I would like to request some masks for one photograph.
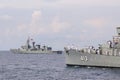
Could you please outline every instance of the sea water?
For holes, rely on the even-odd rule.
[[[66,67],[65,63],[65,59],[64,54],[15,54],[11,52],[7,51],[0,51],[0,80],[120,80],[120,68],[105,68],[87,67]]]

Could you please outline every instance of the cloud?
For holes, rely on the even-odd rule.
[[[68,28],[69,28],[70,24],[67,22],[63,21],[58,17],[60,16],[56,16],[52,18],[53,19],[49,21],[49,23],[44,22],[43,24],[43,16],[41,11],[39,10],[35,10],[31,15],[31,19],[29,23],[27,24],[21,23],[23,24],[18,24],[16,27],[4,28],[2,34],[4,34],[6,37],[7,35],[14,36],[25,36],[25,35],[29,36],[33,36],[48,34],[60,33],[64,31]],[[7,16],[3,17],[6,19],[9,19],[9,17]]]
[[[64,30],[69,27],[70,27],[70,24],[69,23],[60,21],[60,19],[57,15],[53,20],[51,24],[52,31],[55,32],[59,32]]]
[[[29,25],[29,32],[33,34],[38,34],[46,32],[45,31],[45,27],[41,25],[41,19],[42,21],[41,17],[42,19],[42,15],[41,11],[37,10],[33,12],[32,17],[31,23]]]
[[[72,7],[70,8],[79,7],[83,7],[81,8],[86,7],[96,7],[94,6],[101,7],[106,7],[107,6],[111,7],[118,6],[116,7],[120,6],[119,3],[120,5],[120,1],[118,0],[73,0],[75,1],[71,0],[60,0],[50,1],[52,2],[48,1],[45,1],[43,0],[43,2],[41,6],[42,7],[46,7],[59,8],[59,7],[62,8],[67,8],[65,7],[69,8]]]
[[[12,20],[14,18],[12,16],[6,15],[2,15],[1,17],[0,15],[0,20]]]
[[[120,6],[119,3],[120,5],[120,1],[118,0],[73,0],[75,1],[71,0],[58,0],[60,1],[56,2],[57,4],[55,5],[60,5],[64,6],[62,5],[66,6],[64,5],[69,6],[74,6],[72,5],[76,6],[74,5],[85,6],[83,7],[88,6]]]
[[[40,21],[42,21],[42,13],[39,11],[34,11],[34,13],[32,15],[32,20],[29,27],[29,32],[35,35],[42,34],[48,34],[55,33],[59,33],[65,30],[67,29],[65,28],[68,28],[70,26],[69,23],[65,22],[60,20],[59,16],[57,16],[53,17],[53,18],[49,24],[44,24]]]
[[[91,26],[94,27],[101,28],[99,27],[104,27],[108,22],[108,21],[102,18],[95,18],[91,19],[88,19],[83,21],[83,25]]]
[[[42,12],[38,10],[34,10],[36,11],[33,11],[31,18],[31,22],[29,24],[23,25],[18,26],[18,30],[25,31],[26,29],[27,33],[25,34],[33,35],[37,35],[45,33],[46,31],[45,27],[42,25],[40,24],[42,24],[41,19],[42,21]]]
[[[40,19],[42,15],[41,11],[34,11],[32,15],[32,20],[33,24],[40,20]]]
[[[6,4],[4,4],[0,3],[0,8],[5,8],[6,6]]]
[[[18,8],[29,9],[27,8],[32,9],[39,9],[45,7],[55,7],[53,8],[60,7],[72,7],[77,6],[81,7],[96,6],[120,6],[119,3],[120,5],[120,1],[118,0],[73,0],[75,1],[71,0],[13,0],[9,1],[0,1],[0,8]]]
[[[40,25],[42,23],[40,22],[42,14],[41,11],[36,10],[34,11],[33,12],[31,16],[31,19],[30,23],[26,24],[22,23],[23,24],[18,24],[15,26],[10,27],[6,27],[2,29],[2,34],[5,36],[9,35],[12,36],[17,36],[32,35],[37,35],[43,33],[45,29],[43,29],[45,28]],[[12,18],[13,17],[6,15],[2,15],[4,16],[0,16],[0,20],[11,20]]]
[[[3,1],[1,0],[0,3],[1,4],[0,8],[17,8],[30,9],[40,9],[42,5],[43,4],[44,4],[42,0],[16,0],[18,1],[14,0],[10,0],[12,1],[5,0]]]

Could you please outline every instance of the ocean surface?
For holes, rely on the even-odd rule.
[[[0,80],[120,80],[120,68],[105,68],[87,67],[66,67],[65,63],[65,59],[64,54],[15,54],[8,51],[0,51]]]

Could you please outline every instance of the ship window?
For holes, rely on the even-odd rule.
[[[69,53],[69,51],[66,51],[66,53]]]

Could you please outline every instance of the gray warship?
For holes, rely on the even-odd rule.
[[[108,41],[107,42],[103,44],[99,44],[98,48],[96,49],[92,46],[90,46],[86,48],[79,49],[68,47],[64,47],[64,51],[66,60],[66,65],[69,66],[77,66],[75,65],[79,66],[98,67],[120,67],[120,27],[115,28],[117,29],[117,36],[113,36],[113,39]]]
[[[28,38],[25,45],[24,45],[17,49],[10,49],[11,52],[16,53],[27,53],[25,54],[31,53],[35,54],[36,53],[46,53],[44,54],[48,53],[46,54],[51,53],[52,53],[52,47],[49,47],[44,45],[42,46],[38,44],[35,44],[35,40],[34,42],[33,39]],[[30,43],[31,43],[31,44],[30,45]]]

